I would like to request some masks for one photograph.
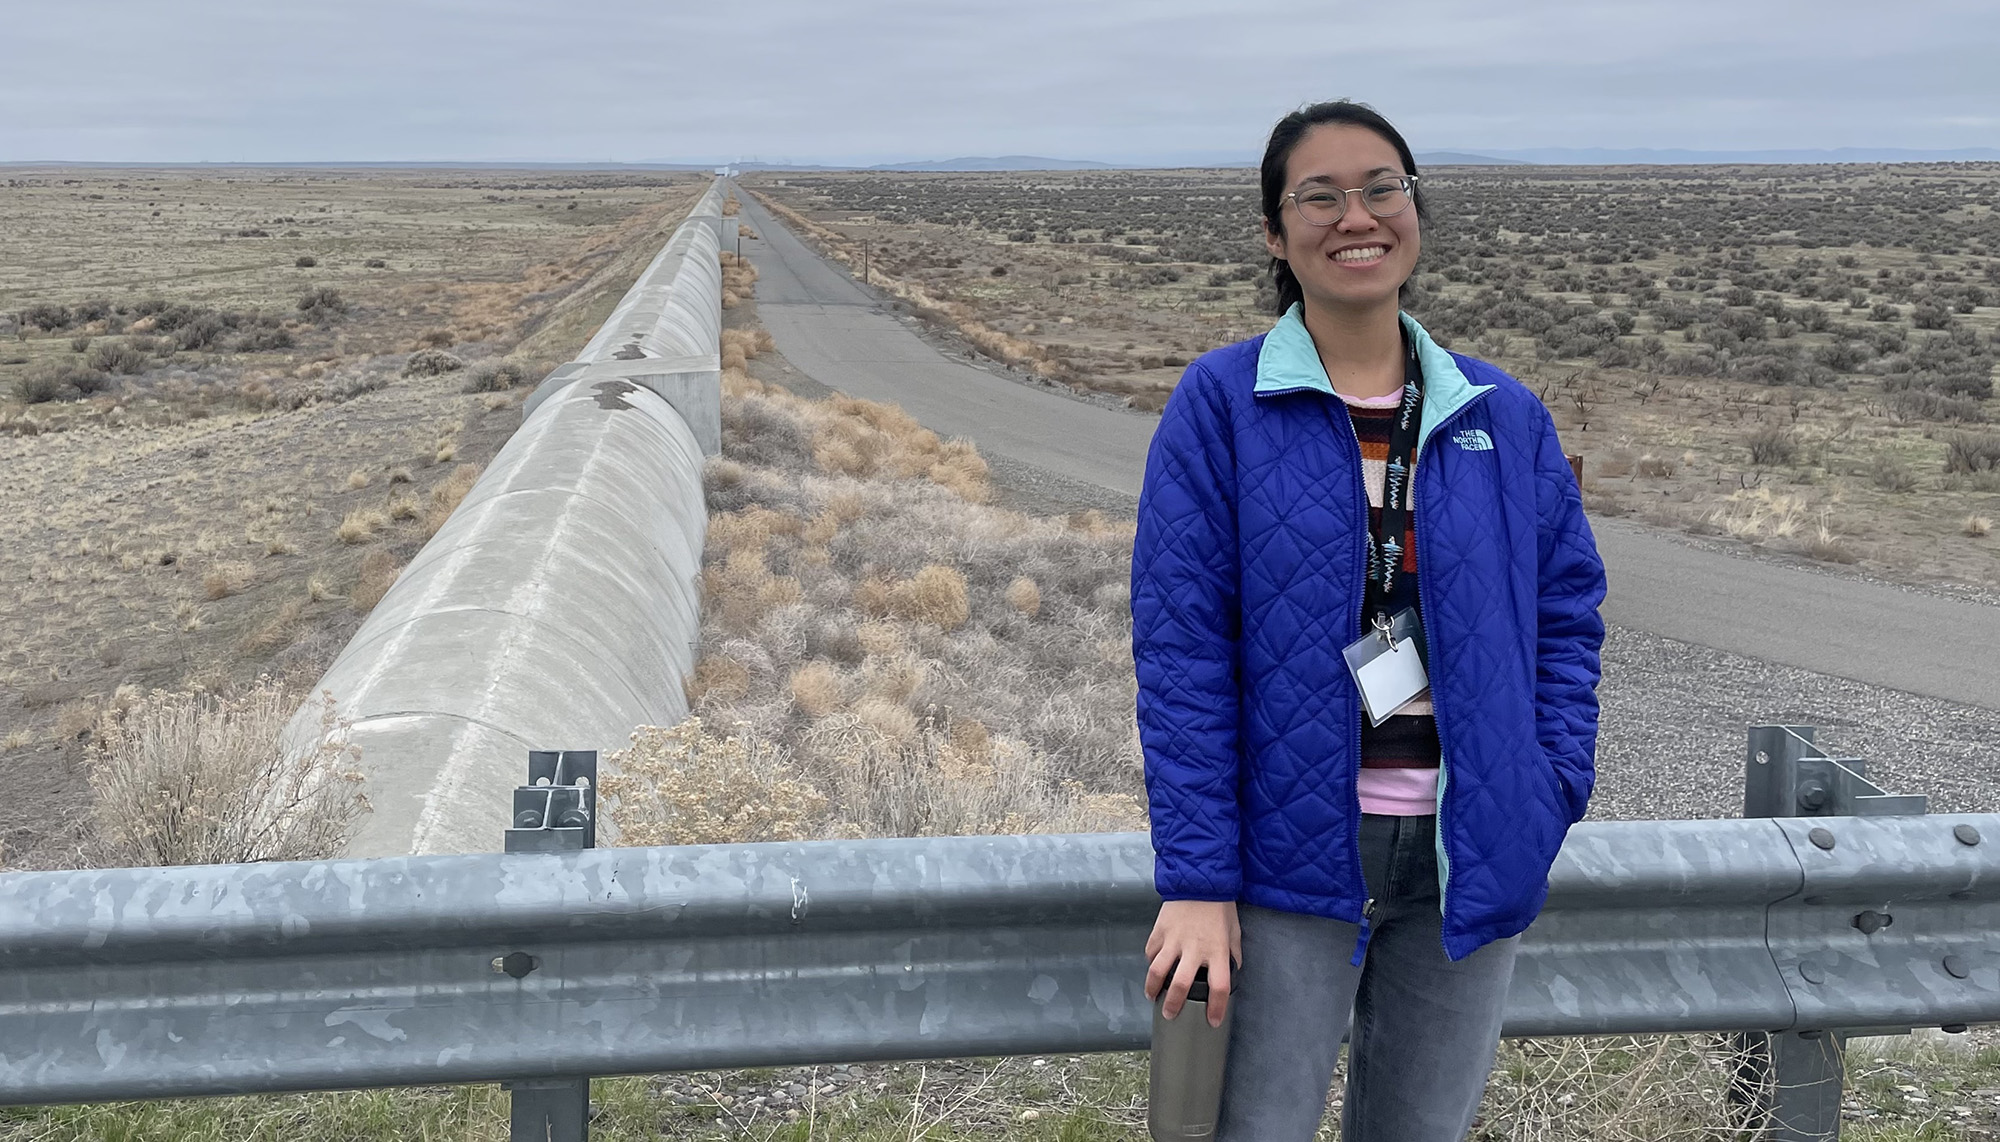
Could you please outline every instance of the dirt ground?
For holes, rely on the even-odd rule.
[[[1991,391],[2000,340],[2000,164],[1706,168],[1444,168],[1423,172],[1431,217],[1409,307],[1445,345],[1501,364],[1544,397],[1571,452],[1582,455],[1591,510],[1620,515],[1899,580],[1990,590],[2000,583],[2000,441]],[[1160,408],[1188,361],[1207,349],[1262,332],[1271,322],[1254,171],[993,174],[759,174],[743,181],[821,247],[990,356],[1141,408]]]
[[[310,685],[520,419],[519,400],[547,368],[579,348],[682,217],[702,184],[693,177],[528,174],[0,170],[0,459],[0,576],[11,588],[0,617],[0,780],[35,793],[0,806],[0,865],[32,868],[76,860],[84,801],[83,755],[98,711],[148,688],[223,687],[270,672]],[[49,362],[88,370],[80,340],[140,345],[131,367],[30,402],[22,383],[49,376]],[[340,312],[308,314],[293,299],[323,285],[341,294]]]

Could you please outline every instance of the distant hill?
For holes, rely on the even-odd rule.
[[[913,161],[875,165],[865,169],[891,171],[933,171],[956,172],[997,171],[1045,171],[1114,169],[1112,164],[1088,160],[1069,160],[1030,156],[1013,155],[994,157],[965,157],[932,161]]]
[[[1482,154],[1453,151],[1415,153],[1415,157],[1420,167],[1452,165],[1525,165],[1527,160],[1512,158],[1505,158]]]
[[[1990,147],[1943,150],[1850,147],[1833,149],[1711,150],[1668,149],[1548,148],[1494,150],[1488,153],[1511,161],[1553,165],[1647,165],[1959,162],[2000,162],[2000,149]]]

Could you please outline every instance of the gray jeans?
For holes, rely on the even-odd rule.
[[[1349,966],[1359,929],[1351,923],[1239,904],[1243,961],[1233,983],[1231,1043],[1216,1142],[1303,1142],[1313,1138],[1322,1118],[1343,1032],[1350,1033],[1350,1057],[1340,1125],[1343,1142],[1462,1142],[1477,1110],[1495,1055],[1519,937],[1489,944],[1454,964],[1442,949],[1434,818],[1364,815],[1361,832],[1362,868],[1375,903],[1373,932],[1362,967]]]

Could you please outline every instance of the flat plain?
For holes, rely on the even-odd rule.
[[[0,809],[0,863],[31,867],[75,861],[82,831],[84,753],[99,713],[153,688],[224,687],[267,672],[308,686],[518,423],[524,388],[580,347],[685,212],[702,182],[685,176],[484,172],[70,170],[0,169],[0,487],[0,576],[10,587],[0,626],[0,779],[37,792]]]
[[[1425,246],[1407,306],[1448,347],[1500,363],[1540,394],[1584,468],[1590,509],[1884,577],[1990,592],[2000,583],[2000,546],[1990,534],[2000,510],[2000,440],[1991,396],[2000,338],[2000,165],[1941,164],[1900,166],[1616,168],[1456,167],[1425,171]],[[1091,396],[1159,409],[1188,362],[1207,349],[1259,333],[1272,321],[1253,170],[1004,174],[764,173],[743,181],[811,240],[982,353]]]
[[[75,804],[75,760],[90,717],[125,686],[224,684],[270,668],[311,674],[359,622],[369,595],[415,548],[467,465],[485,460],[518,421],[519,382],[578,346],[685,208],[693,184],[577,186],[432,174],[335,178],[311,211],[245,178],[212,188],[179,243],[161,238],[154,259],[190,267],[184,292],[172,276],[63,278],[62,260],[25,241],[47,276],[0,296],[0,313],[36,313],[4,347],[1,382],[87,377],[97,343],[136,344],[145,366],[5,408],[18,487],[6,492],[14,577],[33,593],[9,610],[8,719],[12,776],[34,772],[62,812]],[[976,453],[863,402],[826,401],[756,340],[754,300],[725,317],[742,358],[724,404],[729,457],[711,465],[703,661],[690,692],[714,724],[746,719],[791,750],[798,772],[758,782],[660,782],[681,836],[695,818],[741,827],[731,796],[760,801],[762,829],[786,780],[828,776],[854,827],[877,833],[1130,825],[1129,681],[1118,554],[1130,523],[1087,512],[1040,521],[983,508],[987,485]],[[1260,329],[1255,258],[1172,261],[1121,234],[1112,254],[1076,251],[1079,241],[1015,240],[1025,225],[994,210],[948,223],[822,218],[818,237],[882,272],[968,343],[1108,399],[1155,407],[1191,354]],[[1096,1056],[649,1077],[600,1083],[598,1131],[614,1138],[1139,1138],[1142,1057]],[[1724,1069],[1713,1044],[1647,1040],[1508,1044],[1480,1138],[1708,1136]],[[500,1136],[505,1108],[490,1087],[72,1108],[0,1113],[0,1138]],[[1982,1034],[1977,1052],[1852,1053],[1851,1136],[1883,1139],[1990,1138],[1994,1049]],[[126,244],[89,217],[121,193],[136,220],[159,208],[133,172],[104,172],[105,184],[42,186],[30,213],[115,266]],[[1497,354],[1513,368],[1619,376],[1620,366],[1529,352],[1515,332]],[[319,204],[335,217],[354,202],[351,246],[301,246]],[[427,201],[401,255],[361,231]],[[1983,396],[1952,420],[1884,422],[1916,431],[1983,431]],[[937,267],[904,267],[896,243],[959,242]],[[1547,394],[1575,441],[1604,431],[1570,419],[1619,402],[1578,403]],[[952,176],[999,200],[1043,176]],[[1707,707],[1690,700],[1661,730],[1684,750]],[[66,855],[22,816],[15,835],[34,841],[22,864]],[[1163,172],[1152,199],[1183,212],[1185,172]],[[1214,225],[1235,225],[1249,203],[1241,172]],[[1731,375],[1684,379],[1753,394],[1785,388]],[[1659,692],[1666,684],[1621,659],[1619,685]],[[431,374],[423,350],[447,350],[467,368]],[[712,771],[739,774],[742,759],[717,747]],[[708,752],[659,750],[673,772]],[[1781,701],[1817,708],[1810,678]],[[1771,682],[1758,664],[1721,662],[1710,665]],[[1619,492],[1593,467],[1594,506]],[[328,285],[342,304],[296,305]],[[232,256],[262,242],[271,251],[254,264]],[[1420,299],[1419,312],[1443,333],[1447,320]],[[1690,751],[1727,758],[1735,742]],[[799,781],[793,810],[816,804]],[[1509,257],[1471,263],[1496,275]]]

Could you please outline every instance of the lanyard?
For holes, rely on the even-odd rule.
[[[1404,542],[1413,505],[1412,474],[1421,421],[1423,398],[1423,377],[1415,347],[1405,332],[1405,381],[1403,399],[1391,428],[1378,533],[1371,537],[1367,585],[1368,613],[1381,618],[1406,596],[1414,594],[1408,590],[1398,591],[1403,585]]]

